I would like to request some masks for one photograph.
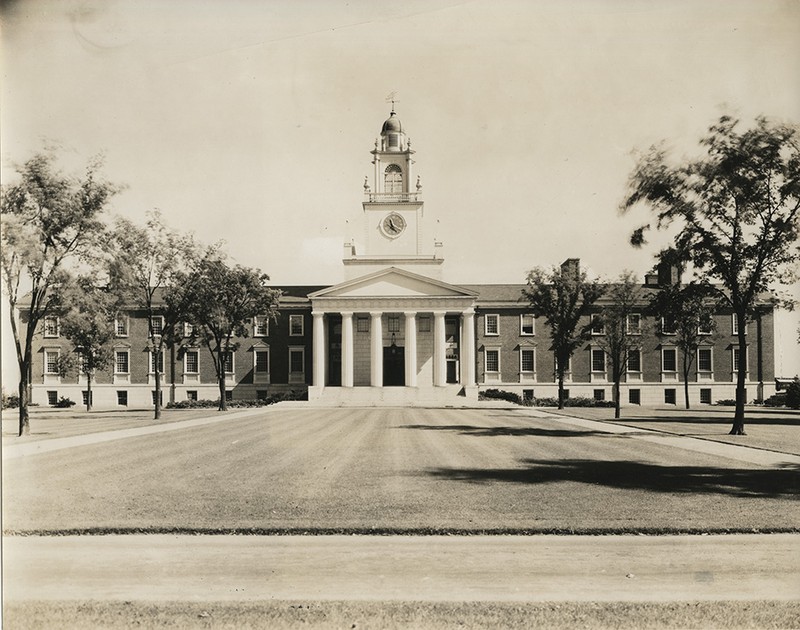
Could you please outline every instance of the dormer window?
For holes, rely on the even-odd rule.
[[[401,167],[395,164],[391,164],[386,167],[384,175],[384,193],[401,193],[403,190],[403,176]]]

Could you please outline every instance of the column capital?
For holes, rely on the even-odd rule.
[[[383,312],[381,311],[370,311],[370,316],[374,319],[381,318],[383,314]]]
[[[325,316],[326,313],[327,312],[314,310],[313,312],[312,310],[312,317],[316,318],[320,318]]]
[[[475,315],[475,311],[476,312],[474,307],[470,307],[462,311],[462,315],[469,316]]]
[[[418,313],[417,311],[403,311],[404,316],[407,317],[416,317]]]
[[[340,314],[343,318],[352,318],[353,314],[354,314],[353,311],[341,311]]]
[[[447,312],[446,310],[434,310],[432,312],[435,317],[442,317],[446,316]]]

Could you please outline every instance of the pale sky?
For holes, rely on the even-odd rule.
[[[594,274],[611,279],[627,268],[642,276],[651,266],[655,247],[638,251],[627,245],[630,232],[644,217],[617,215],[636,150],[666,138],[679,155],[695,150],[697,140],[718,115],[730,111],[748,121],[758,114],[800,122],[800,1],[499,1],[493,0],[330,1],[26,0],[2,3],[0,122],[3,179],[47,142],[61,144],[65,170],[80,171],[90,156],[104,152],[107,177],[128,187],[113,202],[113,212],[141,220],[148,209],[160,208],[173,228],[192,231],[205,243],[224,239],[235,261],[267,271],[275,284],[324,284],[342,280],[342,243],[353,235],[360,217],[364,177],[372,174],[369,152],[388,113],[387,94],[397,92],[396,111],[412,141],[431,235],[444,242],[444,279],[453,283],[524,282],[527,269],[577,256]],[[800,371],[796,315],[780,317],[777,372],[786,377]]]

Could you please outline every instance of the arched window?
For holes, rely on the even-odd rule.
[[[403,176],[401,167],[395,164],[391,164],[386,167],[384,177],[384,193],[401,193],[403,189],[403,181],[402,183]]]

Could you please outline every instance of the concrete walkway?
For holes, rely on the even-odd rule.
[[[8,600],[88,600],[217,601],[297,600],[430,601],[660,601],[797,600],[800,595],[800,536],[785,534],[768,535],[646,536],[471,536],[467,537],[337,536],[190,536],[144,535],[76,537],[10,537],[4,543],[4,597]]]

